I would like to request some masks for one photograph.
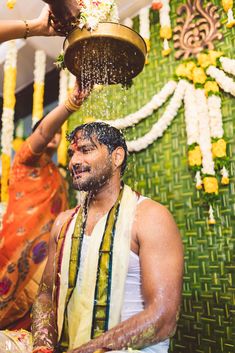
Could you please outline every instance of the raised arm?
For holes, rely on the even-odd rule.
[[[38,18],[26,21],[22,20],[0,20],[0,42],[7,41],[13,39],[29,37],[34,36],[48,36],[57,35],[53,28],[49,24],[49,9],[48,5],[45,5],[41,13]]]
[[[126,348],[140,349],[162,341],[174,334],[180,306],[183,268],[183,250],[179,232],[171,215],[164,207],[150,200],[144,200],[138,207],[136,221],[133,230],[136,236],[136,242],[139,246],[139,254],[141,267],[142,291],[144,298],[144,310],[118,325],[97,338],[70,352],[77,353],[91,353],[100,348],[111,350],[118,350]]]
[[[39,154],[43,152],[47,145],[52,139],[57,131],[58,131],[65,121],[71,114],[72,112],[77,110],[82,104],[89,94],[88,90],[84,91],[80,90],[78,83],[75,84],[74,90],[71,94],[66,102],[58,106],[47,115],[43,120],[38,127],[32,134],[28,139],[29,145],[30,143],[31,148],[35,154]]]

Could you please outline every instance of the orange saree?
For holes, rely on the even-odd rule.
[[[5,328],[25,316],[29,311],[34,300],[45,264],[48,248],[48,242],[52,225],[56,217],[59,213],[67,208],[66,186],[64,181],[57,168],[51,160],[49,156],[45,154],[37,155],[33,153],[27,140],[15,157],[10,176],[9,195],[9,201],[7,210],[3,220],[3,228],[0,234],[0,328]]]

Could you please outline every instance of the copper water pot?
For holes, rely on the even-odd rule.
[[[53,27],[59,34],[66,35],[74,28],[76,24],[76,20],[78,17],[80,12],[79,5],[77,0],[42,0],[45,2],[49,5],[51,13],[50,19]]]

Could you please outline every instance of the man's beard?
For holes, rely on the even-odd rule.
[[[91,192],[99,190],[102,186],[104,186],[109,179],[110,179],[113,174],[113,172],[111,164],[106,166],[105,170],[104,168],[102,172],[102,173],[99,171],[95,173],[93,172],[92,174],[91,170],[87,168],[87,173],[91,173],[91,174],[86,176],[85,180],[79,180],[79,178],[75,179],[76,173],[76,171],[72,173],[72,181],[73,187],[75,190],[82,191]]]

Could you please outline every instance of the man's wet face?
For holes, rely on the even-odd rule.
[[[76,190],[85,191],[93,191],[98,190],[112,177],[113,173],[113,168],[111,155],[108,150],[107,146],[99,143],[95,135],[89,138],[83,135],[82,131],[78,131],[74,139],[71,143],[68,150],[69,158],[70,156],[69,169],[72,176],[73,186]]]

